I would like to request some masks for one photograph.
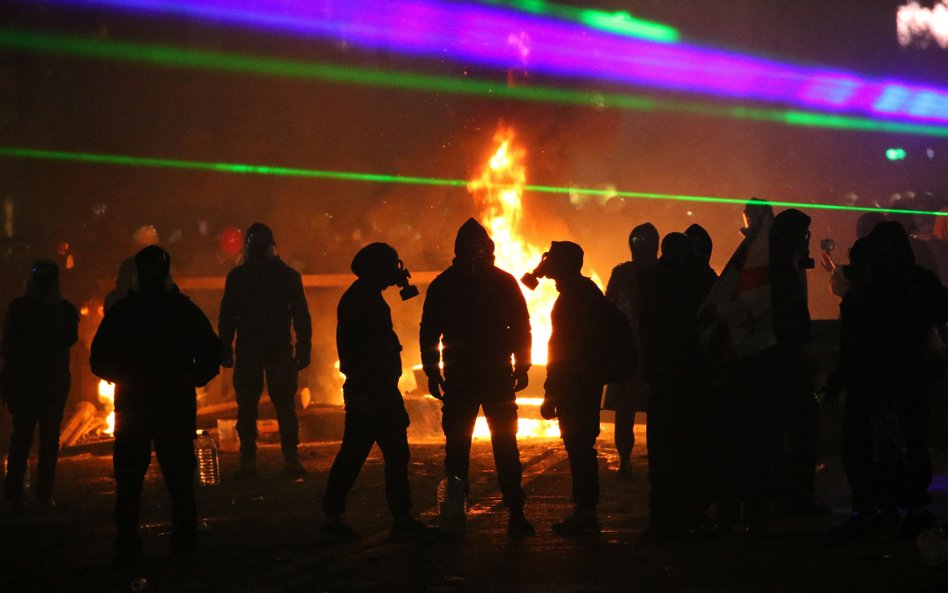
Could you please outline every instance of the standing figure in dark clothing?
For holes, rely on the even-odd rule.
[[[338,537],[355,537],[355,532],[341,520],[345,509],[345,499],[373,445],[377,443],[383,454],[385,462],[386,498],[393,519],[393,534],[424,533],[426,526],[411,516],[411,500],[408,476],[409,448],[407,438],[408,416],[397,384],[402,371],[400,353],[402,348],[393,329],[390,310],[382,296],[384,289],[396,285],[407,286],[408,273],[394,249],[385,243],[373,243],[360,250],[353,259],[351,268],[358,278],[342,296],[337,310],[338,318],[336,337],[341,371],[347,377],[343,387],[346,411],[345,428],[341,448],[330,470],[324,501],[325,520],[321,532]]]
[[[613,270],[607,285],[605,294],[623,313],[631,326],[637,349],[641,349],[641,338],[639,328],[639,318],[641,297],[639,280],[642,271],[656,265],[659,246],[659,233],[651,223],[645,223],[634,228],[629,237],[629,246],[632,260],[618,265]],[[621,383],[610,383],[606,388],[603,409],[615,410],[615,445],[620,460],[616,476],[627,477],[631,475],[630,459],[635,440],[633,430],[636,413],[646,411],[649,391],[649,387],[642,375],[642,366],[631,380]]]
[[[238,407],[237,431],[240,441],[240,467],[237,478],[256,477],[256,447],[258,407],[266,376],[268,393],[277,413],[286,475],[297,477],[306,473],[298,457],[299,430],[294,401],[298,385],[298,373],[310,364],[312,325],[300,274],[285,264],[275,253],[275,244],[272,231],[265,224],[255,223],[247,229],[245,248],[246,262],[228,273],[221,305],[218,327],[223,345],[223,367],[234,367],[234,386]],[[296,336],[295,350],[291,342],[290,325]],[[235,359],[232,347],[235,333],[237,338]]]
[[[547,277],[554,280],[559,294],[551,313],[552,332],[550,337],[545,392],[541,413],[547,419],[557,418],[571,467],[574,510],[568,517],[552,526],[553,532],[566,536],[596,535],[600,531],[596,512],[599,494],[598,464],[595,443],[600,431],[600,402],[606,375],[605,364],[609,317],[607,307],[613,307],[591,279],[581,274],[584,252],[575,242],[554,242],[533,274],[538,277]],[[624,318],[618,315],[611,320]]]
[[[138,533],[141,489],[151,458],[152,442],[172,501],[171,553],[177,562],[189,562],[195,546],[197,517],[194,488],[195,459],[193,442],[196,431],[196,387],[205,385],[219,373],[221,345],[209,321],[197,306],[179,292],[169,276],[170,255],[158,246],[149,246],[134,256],[137,270],[132,291],[112,307],[103,320],[92,343],[90,363],[93,373],[116,384],[115,399],[116,424],[113,460],[116,483],[115,519],[117,534],[115,542],[116,564],[121,568],[133,567],[142,546]]]
[[[3,328],[1,349],[4,362],[0,377],[0,390],[13,418],[13,425],[5,484],[5,498],[16,507],[22,507],[23,480],[35,428],[39,426],[40,447],[35,492],[41,504],[47,507],[56,506],[52,496],[59,445],[60,426],[70,385],[70,348],[78,339],[79,314],[75,306],[63,299],[59,292],[58,267],[52,260],[39,260],[34,263],[25,294],[13,300],[9,307]]]
[[[699,335],[698,310],[716,278],[705,262],[698,258],[692,240],[682,233],[669,233],[662,242],[662,255],[657,265],[641,274],[641,330],[645,375],[652,389],[647,430],[649,457],[650,505],[649,535],[655,538],[670,537],[702,529],[707,524],[704,512],[712,501],[711,480],[711,433],[713,401],[708,390],[708,370],[701,349]]]
[[[522,471],[516,437],[518,422],[515,393],[527,387],[532,345],[529,316],[525,300],[517,282],[510,274],[494,266],[494,244],[483,227],[470,218],[459,230],[455,244],[455,258],[451,266],[436,278],[428,288],[421,322],[420,337],[421,359],[431,395],[443,401],[442,424],[446,439],[445,452],[445,472],[448,477],[457,477],[467,485],[471,442],[478,411],[482,406],[490,429],[495,462],[503,500],[509,511],[508,534],[512,537],[530,536],[536,534],[523,512],[525,495],[521,487]],[[439,366],[443,355],[444,378]],[[443,353],[439,351],[439,341],[443,346]]]
[[[879,299],[879,316],[883,326],[879,336],[885,338],[884,345],[890,381],[896,393],[895,403],[898,432],[900,436],[903,463],[900,469],[897,492],[898,503],[905,513],[899,536],[912,541],[921,530],[934,526],[935,519],[927,509],[932,473],[928,439],[929,402],[928,397],[929,366],[926,354],[933,325],[948,322],[948,291],[932,272],[916,264],[909,236],[898,222],[888,221],[877,226],[868,236],[879,244],[874,273],[875,298]]]
[[[771,230],[770,248],[771,320],[776,343],[775,378],[774,385],[780,428],[784,443],[784,463],[787,472],[783,477],[782,496],[789,514],[824,514],[830,512],[829,507],[817,503],[814,498],[814,482],[817,458],[819,406],[814,396],[814,387],[811,376],[804,363],[804,348],[810,341],[810,317],[808,307],[807,271],[815,266],[809,254],[810,218],[798,209],[788,209],[775,216]]]

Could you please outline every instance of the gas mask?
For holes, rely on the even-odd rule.
[[[410,272],[405,266],[402,260],[398,259],[397,268],[393,276],[393,284],[401,289],[399,294],[402,301],[406,301],[418,296],[419,292],[418,288],[411,284],[409,280],[411,276]]]
[[[525,273],[521,278],[520,281],[531,290],[535,290],[539,284],[539,278],[548,277],[549,271],[549,252],[545,252],[542,257],[540,262],[532,272]]]

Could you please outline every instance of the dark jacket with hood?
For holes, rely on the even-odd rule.
[[[471,381],[478,383],[509,379],[511,375],[511,354],[519,370],[528,370],[531,363],[531,330],[527,307],[516,278],[491,264],[482,267],[473,265],[473,253],[468,246],[479,243],[486,250],[492,260],[493,244],[485,229],[473,219],[469,219],[458,232],[453,263],[431,283],[427,291],[421,324],[420,343],[423,367],[428,375],[437,373],[439,361],[443,355],[444,375],[449,388],[469,386]],[[439,340],[444,344],[443,353],[439,356]]]
[[[222,341],[226,347],[233,343],[235,332],[237,336],[236,351],[238,359],[242,356],[254,358],[264,357],[279,353],[292,354],[291,323],[296,337],[296,352],[311,352],[312,324],[302,283],[301,275],[276,256],[250,257],[245,263],[235,268],[227,275],[224,294],[221,304],[218,329]]]
[[[105,316],[92,343],[90,363],[93,374],[116,384],[115,408],[117,433],[142,431],[154,433],[185,432],[194,435],[196,414],[195,387],[206,385],[219,371],[221,345],[208,320],[201,310],[173,287],[166,290],[133,291],[115,304]]]
[[[38,294],[28,289],[27,294],[13,300],[8,310],[3,328],[2,345],[3,368],[0,383],[3,399],[13,408],[31,401],[38,403],[50,403],[44,398],[55,397],[65,402],[70,386],[70,348],[77,341],[79,316],[75,306],[60,297],[58,293],[48,295]]]

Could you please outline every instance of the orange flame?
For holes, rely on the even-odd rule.
[[[502,127],[495,135],[494,140],[499,145],[478,177],[468,183],[468,190],[483,209],[480,219],[495,243],[495,265],[517,277],[535,267],[539,262],[545,249],[531,244],[522,236],[523,208],[522,198],[526,177],[524,162],[526,152],[523,147],[514,143],[514,130]],[[534,292],[520,285],[530,313],[533,363],[546,365],[551,327],[550,313],[557,296],[554,284],[542,282]],[[518,422],[518,438],[560,437],[558,421],[521,417]],[[485,418],[481,416],[476,419],[474,438],[489,438],[490,432]],[[538,398],[517,398],[518,407],[538,407],[542,400]]]
[[[521,235],[523,214],[522,198],[526,175],[524,164],[525,149],[513,143],[514,133],[512,129],[506,128],[498,131],[494,138],[499,146],[480,175],[468,184],[468,190],[483,207],[481,221],[495,242],[495,264],[500,268],[518,276],[533,269],[539,262],[545,249],[531,244]],[[521,285],[529,309],[533,338],[533,363],[547,364],[547,345],[551,332],[550,312],[557,295],[554,285],[549,282],[542,282],[534,292]]]
[[[102,434],[113,435],[115,428],[115,414],[114,409],[115,387],[114,383],[109,382],[103,379],[98,383],[98,399],[100,403],[105,404],[108,410],[107,423],[106,428],[102,430]]]

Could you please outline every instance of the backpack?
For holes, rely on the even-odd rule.
[[[603,297],[602,336],[603,376],[605,383],[620,383],[631,380],[635,374],[638,363],[638,356],[631,327],[627,319],[614,303]]]

